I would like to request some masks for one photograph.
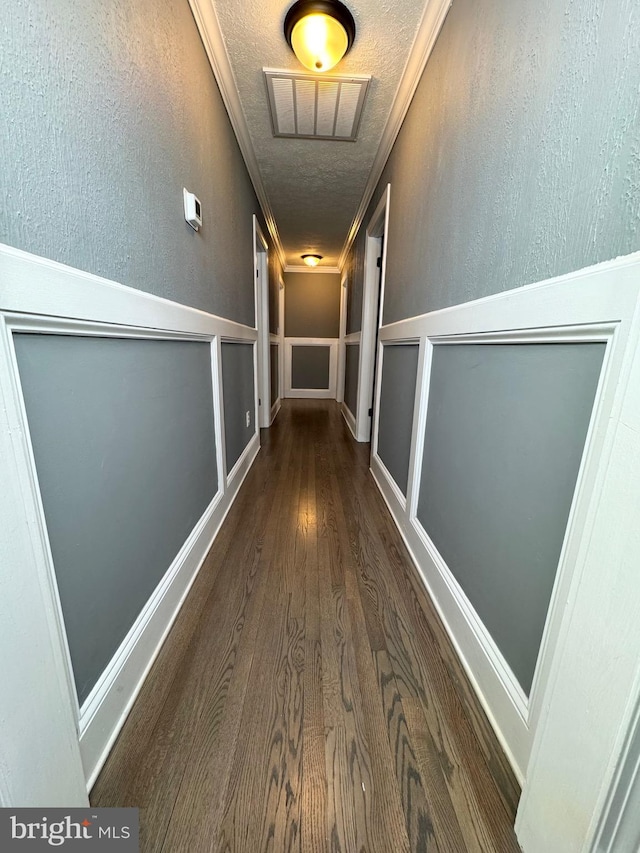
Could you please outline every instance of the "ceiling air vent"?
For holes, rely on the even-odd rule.
[[[334,76],[320,78],[316,75],[263,69],[266,81],[274,136],[295,138],[355,141],[368,85],[371,77],[342,77]]]

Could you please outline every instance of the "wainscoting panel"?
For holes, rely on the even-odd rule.
[[[221,344],[222,380],[225,434],[226,468],[228,475],[232,476],[234,468],[253,438],[257,435],[255,365],[255,347],[249,343],[223,340]]]
[[[9,501],[0,518],[10,520],[10,530],[0,525],[2,540],[11,536],[11,558],[3,569],[3,585],[9,592],[0,604],[0,638],[4,650],[0,710],[13,751],[5,756],[8,772],[0,772],[0,799],[4,805],[82,805],[112,745],[259,448],[254,352],[257,330],[4,246],[0,246],[0,455],[3,460],[3,493]],[[223,368],[222,350],[229,345],[248,357],[241,359],[242,382],[251,390],[242,398],[242,417],[250,411],[250,426],[239,431],[223,407],[223,374],[228,375],[227,402],[235,401],[234,358]],[[115,588],[91,583],[91,560],[63,543],[83,540],[88,526],[110,524],[106,544],[95,539],[96,567],[103,575],[113,572]],[[72,556],[86,566],[73,608],[61,578],[69,576]],[[134,594],[126,586],[141,579],[136,535],[146,539],[145,581]],[[118,486],[129,476],[144,483],[149,498]],[[69,368],[53,375],[61,346],[72,360]],[[126,604],[126,622],[110,620],[110,607]],[[111,525],[99,501],[113,493]],[[75,611],[83,606],[91,618],[77,624]],[[89,659],[77,655],[84,636]],[[118,556],[101,554],[111,546],[119,548]],[[68,442],[74,443],[73,470]],[[122,573],[131,558],[137,566]],[[55,358],[44,357],[53,347]],[[165,508],[153,515],[156,504]]]
[[[342,407],[342,413],[354,437],[356,436],[356,421],[358,382],[360,347],[360,332],[348,336],[345,342],[345,377],[344,400]]]
[[[285,396],[299,398],[336,398],[337,369],[338,339],[312,338],[285,338]]]
[[[379,338],[382,369],[377,378],[372,472],[519,779],[524,781],[545,705],[554,687],[551,675],[557,663],[570,610],[567,606],[569,591],[575,587],[579,552],[587,534],[589,510],[599,498],[593,487],[605,456],[619,383],[633,348],[628,343],[640,288],[638,255],[561,277],[382,327]],[[382,439],[401,428],[388,417],[399,401],[390,404],[384,369],[389,354],[408,344],[419,348],[415,398],[402,414],[405,432],[413,411],[406,493],[402,486],[405,478]]]
[[[373,438],[373,453],[380,465],[384,466],[397,487],[399,502],[404,502],[406,498],[409,471],[417,374],[419,354],[419,343],[388,344],[380,348],[378,368],[381,374],[379,389],[377,430]]]
[[[162,341],[41,334],[15,334],[14,339],[26,409],[79,702],[84,702],[183,544],[218,492],[210,345],[205,342]]]
[[[280,409],[281,405],[281,397],[283,393],[281,380],[282,368],[282,345],[280,337],[272,334],[270,341],[270,420],[272,424]]]

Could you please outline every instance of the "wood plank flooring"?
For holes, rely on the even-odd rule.
[[[485,851],[504,853],[520,850],[512,830],[519,789],[368,471],[368,445],[358,445],[347,430],[335,402],[287,400],[271,430],[262,432],[262,449],[204,565],[90,796],[93,806],[139,806],[141,821],[141,850],[145,853],[290,853],[401,853]]]

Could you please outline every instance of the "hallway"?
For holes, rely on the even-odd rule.
[[[442,851],[518,851],[512,828],[519,790],[431,606],[369,472],[368,446],[354,443],[334,402],[288,399],[270,431],[262,431],[263,446],[160,653],[92,793],[93,806],[140,806],[142,851],[331,851]]]

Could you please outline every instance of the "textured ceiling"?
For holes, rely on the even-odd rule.
[[[265,189],[275,217],[288,264],[299,265],[302,252],[314,251],[323,255],[322,266],[335,266],[362,197],[425,5],[421,0],[347,0],[356,22],[357,33],[354,45],[347,57],[333,70],[336,75],[372,75],[357,142],[273,138],[262,67],[304,71],[285,41],[282,29],[285,14],[291,4],[285,0],[213,0]]]

